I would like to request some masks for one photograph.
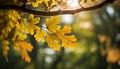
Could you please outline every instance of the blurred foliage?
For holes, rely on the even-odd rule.
[[[120,10],[118,2],[114,2],[116,3],[114,5],[110,4],[104,7],[94,11],[81,12],[75,15],[74,16],[72,23],[71,21],[70,27],[68,26],[63,26],[66,25],[65,21],[60,20],[61,22],[60,24],[61,28],[57,25],[59,21],[57,17],[48,18],[44,17],[37,18],[36,16],[25,14],[27,15],[21,16],[24,14],[20,12],[21,15],[18,15],[18,12],[14,11],[1,11],[0,15],[2,15],[0,18],[0,23],[4,22],[5,24],[0,24],[0,29],[4,29],[5,32],[1,32],[7,34],[5,35],[0,35],[0,39],[3,39],[4,36],[7,39],[9,39],[14,38],[8,42],[8,40],[1,41],[0,43],[0,47],[1,45],[0,52],[0,69],[10,69],[8,68],[15,69],[120,69],[120,41]],[[75,35],[77,39],[77,43],[76,49],[74,50],[70,48],[65,49],[61,47],[60,51],[54,51],[60,49],[52,47],[56,50],[54,50],[50,48],[48,48],[47,43],[51,44],[48,46],[54,46],[54,44],[50,42],[56,41],[55,42],[55,46],[56,44],[59,48],[58,43],[62,43],[60,42],[59,42],[56,36],[62,41],[69,36],[68,42],[71,38],[74,42],[76,39],[73,38],[75,37],[68,34],[67,33],[72,32],[72,33],[70,33]],[[45,6],[52,6],[56,4],[57,3],[53,3],[57,0],[55,0],[51,3],[47,2],[50,0],[45,0],[37,2],[32,1],[34,2],[30,2],[28,3],[37,6],[43,2]],[[38,31],[45,27],[44,24],[39,24],[38,23],[40,19],[42,21],[39,23],[43,23],[46,22],[48,26],[50,34],[48,35],[42,31]],[[27,27],[28,33],[27,37],[25,33],[23,33],[21,35],[20,31],[24,31],[24,26],[22,25],[26,22],[26,18],[28,20]],[[28,63],[24,62],[19,55],[20,55],[20,51],[16,52],[12,49],[19,50],[19,49],[23,50],[23,54],[21,54],[22,58],[26,60]],[[44,34],[46,38],[46,42],[44,42],[44,39],[40,39],[39,40],[39,36],[44,37],[43,35]],[[6,58],[4,59],[8,60],[9,59],[8,63],[4,60],[3,61],[4,57],[1,55],[3,54]],[[9,36],[9,34],[15,34],[15,38],[14,36]],[[32,32],[36,30],[35,35],[29,35],[31,34],[35,34]],[[70,45],[68,44],[71,42],[67,43],[61,44],[67,46],[66,44]],[[28,54],[29,54],[32,60],[30,61]],[[37,26],[43,26],[42,28],[38,28]],[[22,42],[25,38],[27,42]],[[26,54],[26,51],[32,52],[27,54]],[[7,27],[8,28],[3,28],[3,25]],[[15,32],[17,28],[18,31],[19,29],[19,32]],[[81,1],[85,2],[88,0],[83,0]],[[12,23],[13,23],[15,28],[13,28]],[[15,13],[14,17],[11,15]],[[18,26],[17,23],[21,25]],[[72,27],[72,31],[71,32],[71,26]],[[30,31],[31,28],[35,28],[31,30]],[[13,46],[13,44],[15,45],[13,49]],[[43,34],[41,34],[40,32],[44,33]],[[49,35],[52,35],[51,38]],[[93,1],[95,0],[91,0],[89,1]],[[38,35],[39,32],[40,34],[41,35]],[[31,45],[33,45],[33,49]],[[7,57],[6,55],[8,55],[8,59]],[[41,40],[42,42],[38,41]],[[16,0],[13,1],[16,2]],[[4,15],[5,19],[3,17]],[[9,51],[9,52],[6,51],[10,50]],[[2,14],[5,13],[7,14]],[[53,23],[55,24],[50,24]],[[21,26],[20,28],[18,27]],[[16,41],[11,41],[14,40]],[[37,40],[38,42],[35,41]],[[9,44],[9,49],[8,47]]]

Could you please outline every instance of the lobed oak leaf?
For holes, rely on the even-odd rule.
[[[17,45],[21,48],[25,49],[30,52],[32,51],[33,47],[31,44],[24,41],[16,41]]]
[[[47,35],[46,39],[46,43],[47,42],[49,47],[54,49],[55,50],[60,50],[60,48],[59,41],[57,37],[51,35]]]
[[[76,42],[77,39],[76,39],[74,35],[65,35],[71,32],[71,27],[69,26],[63,26],[65,27],[61,30],[62,29],[57,30],[57,32],[56,33],[58,38],[62,40],[62,46],[65,48],[71,47],[71,48],[75,49],[77,43]]]
[[[17,11],[13,10],[11,10],[7,13],[10,13],[8,15],[10,16],[7,16],[11,19],[11,23],[13,24],[10,25],[14,27],[15,25],[17,29],[18,27],[19,29],[19,23],[18,19],[20,19],[20,17]]]
[[[14,37],[12,38],[13,42],[15,40],[25,40],[27,37],[27,35],[17,30],[16,29]]]
[[[22,31],[20,32],[25,32],[25,27],[26,19],[24,18],[22,19],[21,19],[19,23],[19,27],[18,30]]]
[[[40,20],[40,18],[39,17],[35,18],[34,19],[34,15],[30,14],[29,17],[29,23],[32,24],[38,24]]]
[[[58,25],[60,21],[59,17],[58,16],[54,16],[49,19],[48,17],[46,20],[46,25],[49,31],[50,32],[54,32],[55,33],[58,28],[59,30],[60,26],[58,26]]]
[[[44,42],[45,41],[44,36],[46,36],[46,32],[39,28],[36,30],[36,35],[35,33],[34,38],[37,40],[35,41],[41,42],[39,41]]]
[[[27,51],[32,52],[33,46],[29,43],[22,41],[16,41],[14,42],[16,47],[17,46],[18,46],[21,53],[21,54],[22,60],[23,58],[26,62],[30,62],[31,60],[31,59],[28,54]]]
[[[30,62],[31,60],[31,59],[28,54],[26,50],[22,49],[19,50],[21,50],[21,55],[23,60],[24,58],[26,62]]]
[[[56,30],[60,32],[56,32],[62,34],[71,33],[71,27],[68,25],[69,26],[65,25],[62,30],[60,29]]]
[[[34,30],[35,30],[37,26],[34,24],[38,24],[40,20],[40,18],[34,18],[34,15],[30,14],[28,21],[28,25],[26,27],[26,33],[30,33],[32,36],[34,34]]]

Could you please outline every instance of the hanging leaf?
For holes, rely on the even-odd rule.
[[[76,47],[76,40],[77,40],[74,35],[68,35],[66,34],[71,33],[71,27],[69,26],[63,26],[65,27],[61,30],[62,29],[58,29],[56,33],[58,38],[62,40],[62,45],[64,48],[68,48],[69,47],[75,49]]]
[[[46,25],[50,33],[54,32],[54,34],[59,27],[60,29],[60,26],[58,25],[60,21],[59,17],[58,16],[54,16],[50,18],[47,18],[46,21]]]
[[[60,50],[60,46],[59,41],[57,37],[51,35],[47,35],[46,39],[46,43],[47,42],[49,47],[54,49],[55,50]]]
[[[19,47],[20,52],[21,50],[21,54],[22,60],[23,58],[26,62],[30,62],[31,60],[31,59],[28,54],[27,51],[30,52],[32,52],[33,46],[31,44],[24,41],[16,41],[14,42],[15,46]]]
[[[46,36],[46,32],[42,30],[42,29],[38,27],[36,31],[36,34],[34,36],[35,40],[39,42],[42,41],[40,42],[44,42],[45,41],[44,37]]]
[[[26,33],[28,33],[32,35],[34,34],[34,30],[38,27],[34,24],[38,24],[40,20],[40,18],[36,17],[38,18],[34,18],[34,15],[30,14],[28,21],[28,25],[26,27]]]
[[[3,55],[6,59],[7,62],[8,60],[7,56],[8,54],[9,48],[8,44],[9,46],[9,42],[6,40],[4,40],[0,43],[2,43]]]

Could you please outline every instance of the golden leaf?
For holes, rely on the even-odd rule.
[[[18,40],[25,40],[27,38],[27,34],[23,34],[23,33],[17,30],[16,29],[14,37],[12,39],[13,41]]]
[[[61,30],[62,29],[57,30],[57,32],[56,33],[58,38],[62,40],[62,45],[65,49],[66,48],[70,47],[74,49],[76,48],[76,40],[77,40],[74,35],[66,35],[71,32],[71,27],[69,26],[63,26],[65,27]]]
[[[47,42],[49,47],[54,49],[55,50],[60,50],[59,39],[58,41],[57,37],[51,35],[47,35],[46,39],[46,43]]]
[[[4,56],[5,56],[6,61],[8,61],[7,54],[8,56],[9,46],[8,47],[9,43],[7,40],[4,40],[0,43],[2,43],[3,55]]]
[[[51,3],[50,7],[57,5],[57,1],[56,0],[52,0]]]
[[[48,2],[51,0],[42,0],[43,4],[44,2],[48,8]]]
[[[24,41],[16,41],[16,42],[20,48],[23,48],[30,52],[32,51],[33,47],[31,44]]]
[[[25,27],[26,19],[24,18],[20,21],[19,25],[19,29],[21,32],[25,32]]]
[[[44,36],[46,36],[46,32],[39,28],[36,30],[36,35],[35,33],[34,37],[36,40],[36,41],[40,42],[40,41],[44,42],[45,40],[44,41]]]
[[[40,18],[36,17],[38,18],[34,18],[34,15],[30,14],[28,24],[26,27],[26,33],[30,33],[32,36],[34,34],[34,30],[35,30],[37,26],[34,24],[38,24],[40,20]]]
[[[42,1],[43,0],[27,0],[27,4],[32,4],[33,7],[38,7],[40,3],[41,5]]]
[[[106,61],[107,59],[107,62],[111,63],[115,63],[119,61],[120,55],[119,57],[120,50],[118,48],[114,47],[110,47],[108,50],[107,56]]]
[[[38,7],[39,5],[42,1],[42,0],[35,2],[32,3],[33,7]]]
[[[22,49],[21,50],[21,55],[23,60],[24,58],[26,62],[30,62],[31,60],[31,59],[28,54],[26,50]]]
[[[46,20],[46,25],[50,33],[51,32],[56,32],[57,29],[61,27],[59,26],[58,25],[60,21],[59,17],[58,16],[54,16],[49,19],[48,17]]]
[[[26,62],[30,62],[31,60],[31,59],[28,54],[27,51],[32,52],[33,46],[29,43],[22,41],[16,41],[14,42],[15,46],[18,46],[20,51],[21,51],[21,54],[22,60],[23,58]]]

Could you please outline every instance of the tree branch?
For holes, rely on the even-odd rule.
[[[109,3],[111,3],[116,0],[105,0],[105,1],[97,5],[90,7],[84,8],[80,8],[72,10],[66,10],[60,11],[62,10],[55,11],[49,12],[51,11],[40,11],[32,10],[22,6],[12,5],[1,5],[0,3],[0,10],[4,10],[9,9],[21,11],[32,14],[36,15],[45,16],[52,16],[56,15],[69,14],[74,14],[79,12],[84,11],[94,10],[100,8]]]

